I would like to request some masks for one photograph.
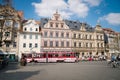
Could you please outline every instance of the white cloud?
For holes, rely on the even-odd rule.
[[[67,8],[67,4],[63,1],[65,0],[42,0],[41,3],[33,3],[31,4],[35,7],[35,11],[38,15],[39,16],[47,17],[45,16],[50,17],[52,17],[50,16],[54,13],[52,12],[56,12],[54,11],[58,9],[59,10],[63,10]],[[66,15],[67,15],[67,14],[66,13]]]
[[[86,2],[91,6],[99,6],[99,4],[100,4],[102,0],[83,0]]]
[[[80,17],[86,17],[88,13],[89,9],[87,5],[85,3],[84,4],[82,0],[78,0],[74,1],[75,0],[69,0],[68,2],[69,6],[69,10],[73,12],[73,13],[78,15]]]
[[[58,9],[59,13],[61,14],[63,18],[71,18],[71,16],[75,16],[74,15],[78,17],[83,18],[87,16],[89,11],[89,8],[88,3],[90,3],[90,2],[91,1],[91,3],[93,5],[92,1],[94,0],[86,1],[88,0],[83,1],[85,0],[66,0],[68,1],[62,0],[42,0],[40,1],[42,2],[38,3],[33,2],[32,4],[35,8],[35,12],[36,12],[38,16],[47,17],[51,17],[56,10]],[[95,0],[94,5],[96,5],[100,4],[99,0]]]
[[[114,25],[120,25],[120,13],[109,13],[109,14],[104,16],[98,19],[102,21],[104,20],[108,22],[109,24]]]

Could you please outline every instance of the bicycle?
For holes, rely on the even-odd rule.
[[[109,61],[108,64],[110,66],[113,68],[120,68],[120,62],[118,61],[114,61],[116,60],[112,61]]]

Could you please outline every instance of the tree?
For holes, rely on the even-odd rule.
[[[0,4],[0,47],[1,47],[6,44],[12,44],[10,43],[14,42],[14,36],[15,34],[18,30],[18,26],[22,25],[21,24],[21,18],[18,13],[18,11],[16,11],[11,5],[11,1],[13,0],[2,0],[2,2],[1,0],[2,4]]]

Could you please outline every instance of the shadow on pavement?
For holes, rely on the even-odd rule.
[[[0,73],[3,72],[7,71],[8,70],[14,70],[19,69],[18,63],[9,63],[7,66],[1,69],[0,68]]]
[[[17,71],[15,72],[6,72],[0,73],[0,80],[25,80],[31,77],[32,76],[39,74],[40,71]]]

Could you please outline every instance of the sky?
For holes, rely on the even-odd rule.
[[[93,27],[95,27],[98,23],[104,28],[110,28],[117,32],[120,32],[120,5],[119,7],[120,0],[13,0],[13,6],[16,10],[20,10],[24,12],[24,18],[27,19],[31,19],[40,20],[42,18],[51,18],[52,16],[56,11],[57,10],[61,15],[63,19],[66,19],[75,21],[86,22]]]

